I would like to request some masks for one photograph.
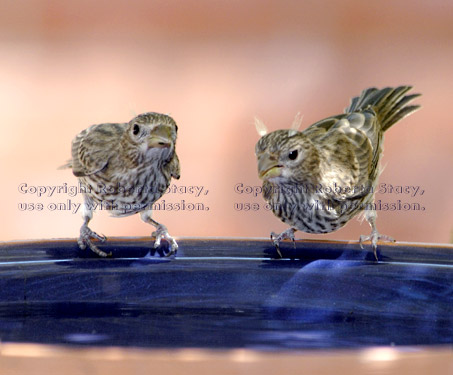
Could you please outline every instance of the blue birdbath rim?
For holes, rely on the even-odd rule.
[[[180,238],[177,257],[164,257],[165,249],[153,250],[153,240],[149,238],[111,238],[99,248],[113,253],[111,258],[100,258],[88,250],[80,250],[75,239],[10,242],[0,244],[0,339],[4,342],[26,342],[83,346],[121,346],[151,348],[185,348],[282,350],[364,348],[374,346],[451,345],[453,340],[453,245],[396,243],[379,245],[379,263],[368,244],[362,250],[357,242],[325,241],[311,241],[283,242],[280,249],[283,257],[279,257],[272,243],[266,239],[216,238]]]

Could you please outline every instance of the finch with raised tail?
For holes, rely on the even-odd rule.
[[[260,120],[256,119],[255,124],[261,137],[255,147],[259,176],[263,181],[263,195],[275,215],[291,227],[280,234],[271,233],[271,238],[280,255],[279,242],[285,239],[295,240],[293,235],[297,230],[317,234],[333,232],[341,228],[358,213],[363,213],[371,228],[371,235],[360,237],[360,243],[370,240],[376,260],[378,260],[377,245],[379,239],[393,241],[390,237],[378,233],[376,226],[376,211],[373,206],[375,188],[378,181],[380,160],[384,133],[393,125],[418,109],[420,105],[409,105],[410,102],[421,94],[407,94],[411,86],[401,86],[394,88],[389,87],[383,89],[369,88],[353,99],[343,114],[329,117],[313,124],[303,131],[297,131],[301,120],[297,116],[290,130],[279,130],[268,133],[266,127]]]

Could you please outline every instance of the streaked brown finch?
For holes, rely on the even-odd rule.
[[[342,227],[357,214],[362,213],[371,227],[371,235],[360,237],[360,245],[370,239],[376,260],[378,260],[377,247],[378,239],[393,241],[390,237],[378,233],[376,226],[376,210],[374,204],[374,195],[377,185],[384,132],[400,120],[418,109],[419,105],[407,105],[420,94],[405,95],[411,89],[410,85],[381,89],[369,88],[363,91],[360,96],[353,98],[343,114],[329,117],[313,124],[303,131],[298,131],[301,119],[297,115],[291,130],[279,130],[268,133],[264,124],[256,119],[255,124],[261,137],[255,148],[257,159],[259,176],[263,181],[263,196],[275,215],[291,227],[280,234],[271,233],[271,238],[280,255],[279,242],[285,239],[294,240],[295,231],[320,234],[336,231]]]
[[[180,179],[180,164],[175,149],[177,134],[177,125],[170,116],[152,112],[139,114],[127,123],[106,123],[94,125],[80,132],[72,142],[72,158],[64,167],[72,168],[73,173],[78,179],[83,190],[84,202],[82,213],[84,222],[80,230],[79,246],[82,250],[87,247],[100,256],[104,257],[110,255],[99,249],[93,239],[104,242],[107,238],[92,231],[88,226],[95,209],[109,210],[112,216],[121,217],[139,213],[143,221],[152,225],[157,229],[152,234],[155,239],[154,248],[159,247],[163,238],[169,243],[169,250],[166,255],[176,254],[178,246],[174,238],[170,236],[166,227],[152,219],[152,205],[167,191],[171,178]]]

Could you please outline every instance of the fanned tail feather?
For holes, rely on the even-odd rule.
[[[413,86],[400,86],[395,88],[388,87],[383,89],[369,88],[363,91],[360,96],[352,98],[350,105],[345,110],[345,114],[368,109],[373,109],[379,118],[383,131],[385,131],[398,121],[414,112],[420,108],[420,105],[406,105],[421,94],[417,94],[405,95]]]

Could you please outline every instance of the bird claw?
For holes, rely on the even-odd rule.
[[[359,243],[361,248],[363,249],[363,242],[370,241],[371,241],[371,243],[376,261],[380,261],[379,260],[377,253],[377,244],[379,240],[389,242],[395,242],[395,241],[392,237],[378,233],[377,230],[372,230],[371,234],[369,236],[361,235],[359,239]]]
[[[178,245],[176,241],[168,232],[167,228],[163,225],[159,225],[156,230],[152,233],[152,237],[156,237],[155,241],[154,246],[155,249],[159,247],[161,245],[161,241],[162,239],[166,240],[169,244],[170,246],[170,250],[164,255],[167,257],[171,256],[176,254],[178,247]]]
[[[84,250],[88,247],[92,251],[98,255],[102,257],[112,256],[112,253],[107,253],[101,250],[92,242],[92,238],[99,240],[101,242],[105,242],[107,238],[103,235],[100,235],[93,231],[85,224],[80,228],[80,236],[77,242],[80,249]]]
[[[281,258],[283,257],[280,250],[279,246],[279,242],[284,240],[286,239],[290,239],[293,243],[295,249],[296,247],[294,234],[296,229],[290,228],[285,231],[279,234],[272,232],[271,233],[270,237],[272,242],[275,247],[277,252]]]

